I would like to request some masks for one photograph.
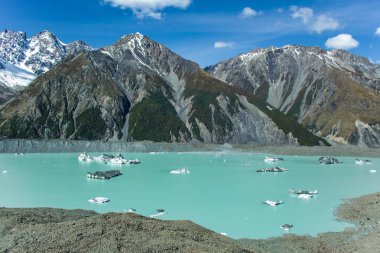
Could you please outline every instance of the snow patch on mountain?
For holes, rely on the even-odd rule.
[[[2,62],[0,59],[0,63],[2,66],[2,68],[0,68],[0,82],[4,84],[13,89],[17,90],[28,85],[36,76],[36,74],[27,71],[14,65],[7,62]]]
[[[92,48],[82,41],[75,41],[67,44],[58,39],[55,35],[45,30],[28,39],[25,32],[5,30],[0,33],[0,59],[5,67],[6,68],[0,69],[0,77],[2,82],[10,88],[23,87],[29,84],[36,76],[46,72],[52,68],[56,64],[71,54],[80,52],[93,50]]]

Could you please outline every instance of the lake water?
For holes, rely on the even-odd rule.
[[[320,232],[333,231],[340,231],[351,225],[335,220],[334,210],[344,199],[380,191],[380,159],[372,159],[373,165],[355,165],[355,158],[345,157],[339,158],[344,164],[330,165],[320,165],[317,157],[281,156],[286,160],[275,165],[290,169],[284,173],[256,173],[257,169],[274,166],[263,161],[265,154],[226,153],[222,156],[218,156],[214,153],[131,153],[124,156],[129,159],[138,159],[143,162],[139,165],[117,166],[95,163],[84,163],[77,161],[78,154],[27,154],[23,157],[12,154],[0,154],[0,206],[11,207],[51,207],[71,209],[89,209],[101,212],[122,212],[132,207],[140,214],[148,216],[156,213],[157,208],[164,208],[169,213],[159,218],[172,220],[183,219],[189,220],[220,233],[226,233],[233,238],[265,238],[284,234],[280,226],[286,223],[293,224],[292,233],[315,235]],[[121,169],[123,175],[106,181],[86,179],[86,173],[107,169]],[[319,194],[315,198],[307,200],[298,199],[288,193],[289,188],[304,190],[318,190]],[[88,199],[98,196],[108,197],[111,201],[102,205],[89,203]],[[168,171],[186,166],[192,173],[185,175],[172,175]],[[268,206],[261,203],[267,199],[282,200],[286,203],[275,207]],[[372,169],[378,169],[377,173],[368,173]]]

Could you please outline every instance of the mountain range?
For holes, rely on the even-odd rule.
[[[43,31],[30,38],[27,38],[26,33],[7,30],[0,32],[0,90],[5,87],[12,90],[19,90],[26,86],[39,75],[44,73],[51,69],[56,64],[61,61],[70,54],[74,54],[80,52],[93,50],[91,47],[82,41],[76,41],[66,44],[61,41],[53,34],[48,31]],[[3,92],[0,91],[0,97]]]
[[[380,147],[380,65],[373,64],[366,58],[354,55],[346,51],[340,50],[327,51],[317,47],[308,47],[292,45],[279,48],[275,47],[258,49],[206,68],[209,73],[220,80],[254,95],[295,119],[313,132],[337,142],[372,147]]]
[[[316,145],[324,142],[321,138],[314,136],[293,119],[251,96],[212,77],[195,63],[182,58],[164,46],[138,33],[124,36],[113,45],[95,50],[71,55],[47,72],[39,76],[25,89],[0,109],[0,135],[9,138],[51,138],[100,140],[146,140],[170,142],[178,142],[199,141],[207,143],[241,143],[278,144],[298,143],[308,145]]]
[[[95,50],[83,42],[63,43],[49,32],[44,31],[30,39],[26,39],[25,33],[6,31],[0,34],[0,73],[15,68],[30,74],[29,84],[19,85],[0,81],[0,113],[0,135],[4,138],[34,138],[119,141],[135,141],[146,140],[166,142],[251,143],[265,145],[272,144],[329,145],[322,137],[327,137],[331,140],[363,146],[380,147],[379,102],[379,66],[372,64],[365,58],[353,55],[345,51],[327,51],[314,47],[288,46],[281,48],[259,49],[203,69],[198,64],[184,59],[164,46],[139,33],[123,36],[115,44]]]

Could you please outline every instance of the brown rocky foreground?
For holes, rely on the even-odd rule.
[[[280,237],[263,240],[256,240],[248,239],[234,240],[206,229],[189,221],[165,221],[153,219],[133,214],[122,214],[118,213],[98,214],[92,211],[78,210],[67,210],[46,208],[24,209],[18,209],[0,208],[0,252],[129,252],[133,253],[146,252],[262,252],[303,252],[307,253],[340,252],[366,252],[371,253],[380,252],[380,192],[347,201],[337,209],[336,214],[338,218],[355,224],[356,228],[348,229],[344,232],[324,233],[316,237],[307,236],[287,235]]]

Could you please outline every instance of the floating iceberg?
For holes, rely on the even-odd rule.
[[[298,195],[305,194],[314,195],[318,194],[318,191],[316,190],[297,190],[289,189],[289,193]]]
[[[372,161],[368,160],[356,159],[355,162],[357,165],[367,165],[372,164]]]
[[[111,159],[115,158],[115,156],[107,154],[102,154],[102,155],[95,157],[94,158],[95,161],[97,162],[101,162],[106,163]]]
[[[289,224],[285,224],[281,226],[282,229],[286,231],[288,231],[294,226]]]
[[[95,157],[93,157],[89,155],[85,152],[84,152],[80,154],[78,158],[79,161],[88,162],[94,162],[92,161],[103,163],[114,165],[118,165],[135,164],[140,164],[141,162],[137,159],[131,160],[125,159],[123,155],[121,154],[119,154],[115,156],[108,154],[103,154],[99,156]]]
[[[99,179],[104,179],[102,180],[110,179],[114,177],[116,177],[121,175],[123,174],[119,171],[121,170],[112,170],[108,171],[98,171],[94,173],[88,172],[87,175],[88,178]]]
[[[281,161],[285,161],[284,160],[283,158],[275,157],[265,157],[264,162],[269,163],[273,163]]]
[[[315,195],[309,194],[299,194],[297,198],[302,199],[309,199],[313,197]]]
[[[343,163],[338,160],[338,159],[331,157],[320,157],[319,160],[320,163],[328,165],[333,164],[334,164]]]
[[[284,172],[288,171],[288,169],[280,167],[272,167],[270,168],[260,169],[255,172]]]
[[[89,155],[85,152],[81,153],[78,157],[78,160],[84,162],[90,162],[94,161],[94,157],[93,157]]]
[[[269,205],[270,206],[276,206],[282,204],[284,204],[284,201],[277,201],[267,200],[262,203]]]
[[[95,197],[88,200],[88,201],[92,203],[102,204],[110,201],[111,200],[105,197]]]
[[[188,174],[191,172],[185,168],[179,168],[181,169],[171,170],[170,173],[173,174]]]

